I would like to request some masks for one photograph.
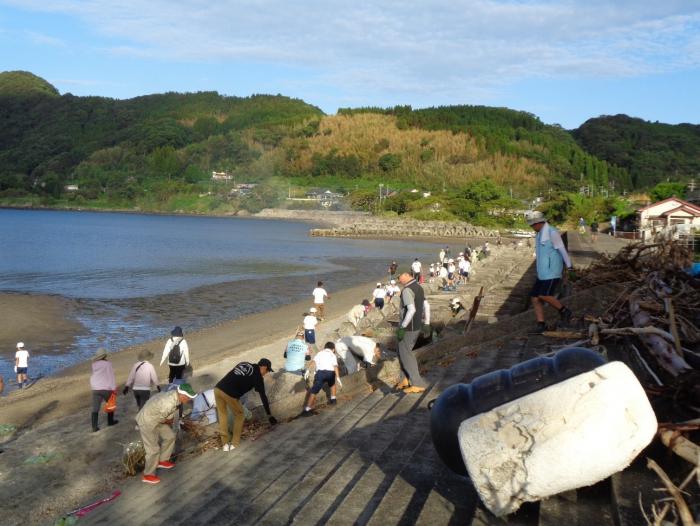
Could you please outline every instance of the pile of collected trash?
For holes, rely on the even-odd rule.
[[[651,509],[654,524],[695,524],[691,511],[693,495],[697,497],[700,484],[700,349],[700,280],[692,273],[693,253],[673,240],[654,244],[637,243],[626,247],[613,257],[604,257],[579,275],[574,288],[582,290],[601,285],[615,284],[617,297],[601,315],[587,317],[587,341],[594,345],[615,346],[624,353],[623,359],[637,374],[656,413],[659,424],[658,436],[662,443],[692,466],[692,472],[681,482],[675,484],[659,465],[650,459],[649,468],[655,471],[665,486],[668,498],[658,500]]]

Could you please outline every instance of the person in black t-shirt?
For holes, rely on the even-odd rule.
[[[221,437],[223,451],[231,451],[240,444],[244,418],[244,411],[239,399],[251,389],[255,389],[259,394],[270,423],[274,425],[278,422],[271,414],[264,384],[263,377],[269,372],[274,372],[269,359],[261,358],[256,365],[245,361],[238,364],[218,382],[214,389],[214,393],[219,427],[219,433]],[[234,418],[232,435],[228,427],[228,409],[232,411]]]

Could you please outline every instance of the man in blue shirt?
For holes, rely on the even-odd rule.
[[[544,311],[544,303],[549,304],[559,312],[562,322],[569,323],[572,312],[553,296],[562,278],[566,279],[565,268],[568,270],[572,269],[572,264],[561,237],[557,229],[549,225],[544,215],[538,211],[534,211],[527,218],[528,224],[537,232],[535,240],[537,276],[536,282],[530,294],[537,321],[536,333],[542,333],[546,330]]]
[[[298,374],[304,374],[305,362],[310,361],[311,357],[310,347],[304,340],[304,331],[302,330],[297,332],[295,339],[288,342],[284,355],[285,361],[285,367],[286,372]]]

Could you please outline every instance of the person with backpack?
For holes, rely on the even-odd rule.
[[[169,383],[173,383],[175,379],[181,380],[185,369],[190,363],[190,358],[188,346],[183,334],[182,327],[176,326],[171,332],[171,336],[167,341],[164,348],[160,364],[162,366],[166,359],[169,367]]]
[[[153,358],[153,352],[144,350],[139,353],[137,362],[133,365],[123,390],[123,395],[127,394],[131,387],[135,398],[139,411],[150,398],[151,390],[151,386],[155,386],[159,393],[161,391],[155,369],[149,360]]]

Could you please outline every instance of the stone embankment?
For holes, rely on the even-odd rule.
[[[329,228],[314,229],[310,231],[311,236],[324,237],[371,237],[394,238],[419,237],[426,238],[495,238],[500,235],[498,231],[460,222],[424,221],[400,219],[385,219],[367,216],[348,224]]]
[[[480,341],[504,336],[493,323],[523,310],[522,287],[511,287],[531,278],[532,256],[528,248],[495,247],[491,256],[474,264],[474,280],[452,292],[441,292],[434,282],[425,285],[435,324],[442,328],[439,339],[417,352],[430,387],[423,395],[409,395],[391,390],[398,377],[398,362],[392,349],[396,348],[394,323],[398,318],[397,304],[391,302],[382,310],[373,310],[357,326],[341,325],[337,335],[373,333],[387,351],[379,364],[344,378],[338,406],[324,408],[321,394],[318,416],[292,419],[254,440],[245,441],[232,453],[209,451],[195,459],[177,464],[175,476],[164,475],[159,486],[145,488],[137,478],[126,482],[121,497],[81,520],[87,524],[131,524],[136,515],[140,524],[327,524],[439,524],[468,523],[475,514],[488,521],[491,517],[476,508],[476,499],[469,485],[443,465],[435,453],[429,433],[427,404],[445,389],[473,372],[513,362],[521,358],[522,344],[506,353],[488,353],[483,361],[464,355],[465,338],[461,336],[464,312],[453,319],[448,304],[457,295],[467,304],[483,285],[486,301],[468,341]],[[269,387],[273,414],[288,417],[299,412],[305,394],[302,386],[283,382]],[[509,285],[519,298],[514,300],[506,289]],[[187,480],[187,490],[182,492],[182,480]]]

